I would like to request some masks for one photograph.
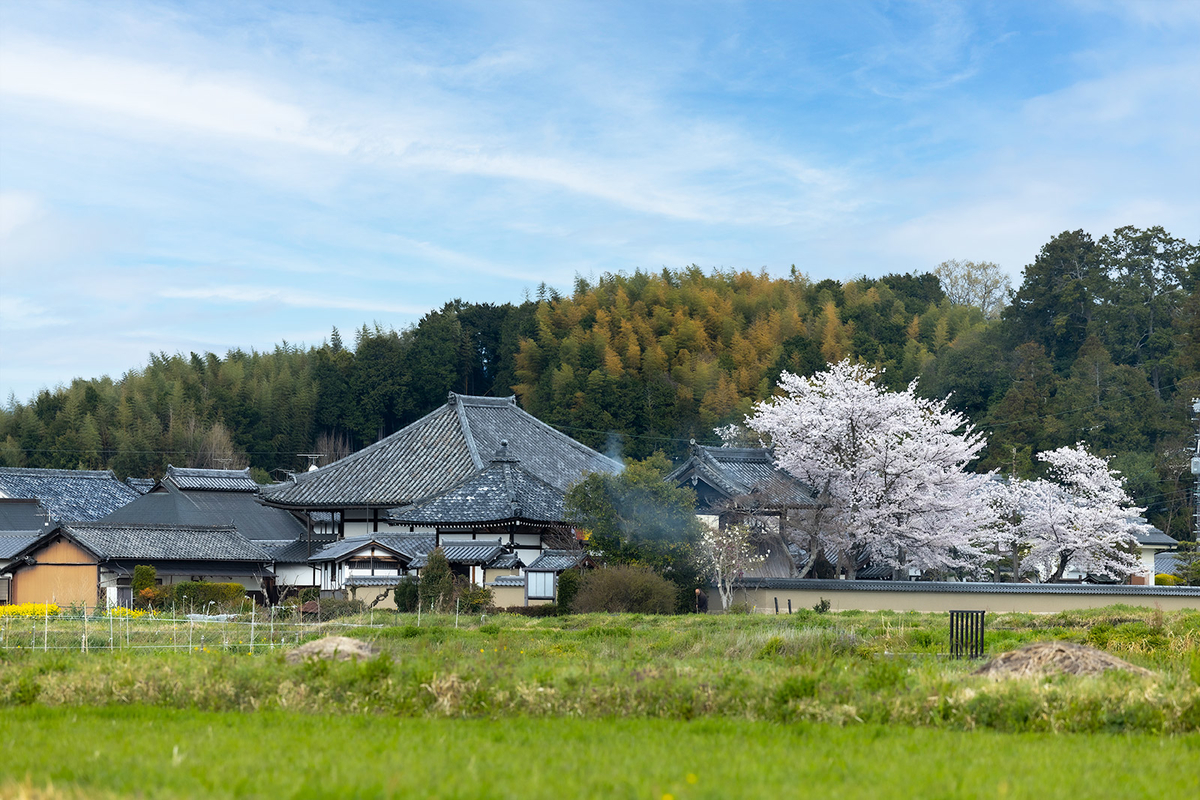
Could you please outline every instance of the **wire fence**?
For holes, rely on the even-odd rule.
[[[48,607],[40,614],[0,615],[0,650],[101,652],[130,651],[224,652],[259,653],[294,647],[312,638],[345,628],[382,628],[373,621],[319,621],[287,609],[255,609],[252,613],[230,614],[201,614],[132,612],[127,609],[101,606],[93,609],[76,607],[66,611],[51,612]]]

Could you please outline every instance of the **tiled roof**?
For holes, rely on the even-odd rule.
[[[414,579],[410,576],[376,576],[356,575],[352,574],[344,579],[343,583],[345,586],[370,587],[385,587],[396,586]]]
[[[559,572],[579,566],[588,556],[587,552],[583,550],[545,550],[530,564],[526,567],[526,571],[550,571]]]
[[[449,562],[453,563],[483,566],[490,564],[501,556],[507,554],[499,541],[464,541],[460,542],[448,541],[442,541],[442,548]]]
[[[0,499],[0,531],[37,531],[46,528],[49,520],[49,514],[36,499]]]
[[[7,531],[0,534],[0,560],[10,559],[18,553],[22,551],[43,535],[46,531],[29,531],[23,532]]]
[[[403,533],[405,534],[377,534],[347,538],[328,545],[313,554],[310,560],[316,562],[337,561],[366,547],[376,545],[406,558],[413,559],[422,555],[433,549],[435,545],[435,537],[429,534]]]
[[[59,529],[102,559],[138,559],[209,561],[270,561],[270,555],[261,547],[250,542],[232,526],[152,525],[84,523],[63,524]]]
[[[565,519],[564,491],[530,473],[502,441],[502,446],[486,469],[466,479],[457,486],[429,499],[388,511],[392,520],[404,524],[449,526],[455,524],[481,524],[517,519],[539,522],[560,523]]]
[[[183,491],[166,482],[155,491],[142,496],[104,517],[103,522],[116,523],[205,525],[234,525],[246,539],[261,540],[292,541],[306,535],[306,526],[288,511],[263,505],[257,499],[256,495],[240,491],[191,490]]]
[[[813,491],[802,482],[776,467],[769,451],[763,448],[740,448],[710,447],[695,445],[688,459],[666,477],[667,481],[683,483],[694,476],[714,487],[731,499],[737,498],[744,504],[749,498],[761,498],[761,505],[767,508],[812,506],[815,502]]]
[[[137,498],[139,493],[117,479],[111,471],[66,470],[21,468],[0,468],[0,497],[19,498],[36,498],[56,520],[96,520]]]
[[[125,483],[140,494],[145,494],[154,488],[158,481],[151,478],[126,477]]]
[[[500,576],[491,581],[486,584],[487,586],[510,587],[525,587],[525,577],[522,575],[507,575],[505,576]]]
[[[589,471],[619,472],[620,464],[555,430],[520,409],[513,398],[475,397],[451,393],[447,403],[393,435],[318,470],[296,474],[291,480],[262,489],[263,497],[273,504],[297,508],[396,507],[437,495],[487,467],[487,458],[499,448],[501,440],[506,438],[525,470],[562,491]]]
[[[336,541],[331,535],[322,536],[314,535],[310,543],[305,533],[305,539],[281,543],[273,540],[252,540],[256,544],[264,548],[270,555],[273,562],[294,564],[307,563],[311,556],[322,550],[322,548]]]
[[[1168,548],[1175,547],[1179,542],[1155,527],[1147,524],[1135,531],[1135,536],[1139,545],[1144,546],[1152,546]]]
[[[178,468],[168,465],[163,481],[171,483],[182,490],[197,490],[257,493],[260,487],[250,475],[250,469],[236,470],[192,468]]]
[[[1154,557],[1154,568],[1156,574],[1175,574],[1180,565],[1180,554],[1175,552],[1157,552]]]
[[[443,541],[441,547],[449,563],[497,568],[510,568],[519,564],[519,557],[514,565],[512,556],[498,540],[483,541]],[[415,569],[423,569],[428,562],[429,551],[416,556],[408,567]]]

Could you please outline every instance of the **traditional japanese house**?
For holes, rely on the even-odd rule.
[[[323,468],[296,474],[279,485],[262,488],[263,502],[275,507],[305,514],[318,511],[330,512],[339,538],[367,537],[382,533],[429,533],[444,538],[452,524],[475,525],[475,517],[458,519],[464,501],[445,499],[437,508],[455,507],[448,518],[426,509],[432,501],[486,472],[493,477],[491,458],[504,441],[519,460],[521,480],[535,480],[562,494],[585,474],[596,471],[616,473],[623,467],[617,462],[559,432],[518,408],[515,397],[500,398],[478,397],[451,393],[444,405],[396,433]],[[520,542],[513,534],[514,550],[532,555],[542,548],[530,539]],[[473,533],[484,534],[488,529],[458,527],[459,538],[471,539]],[[412,519],[396,517],[390,510],[411,506]]]
[[[245,538],[232,526],[176,525],[86,522],[61,524],[37,537],[34,541],[14,554],[4,572],[12,575],[12,601],[94,606],[101,603],[128,605],[132,602],[131,581],[135,565],[154,566],[160,583],[169,584],[187,581],[239,582],[248,592],[260,592],[265,579],[273,577],[270,554]]]

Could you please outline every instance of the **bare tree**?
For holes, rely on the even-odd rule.
[[[319,466],[325,466],[341,459],[351,454],[352,450],[351,444],[347,435],[341,431],[330,432],[326,431],[321,433],[317,438],[313,452],[323,454],[318,462]]]
[[[987,319],[998,318],[1011,290],[1011,280],[996,263],[984,261],[978,262],[953,259],[942,262],[934,269],[934,273],[939,279],[946,297],[954,304],[979,307]]]

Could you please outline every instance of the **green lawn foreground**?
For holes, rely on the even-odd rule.
[[[602,797],[606,798],[875,797],[1099,798],[1192,796],[1200,782],[1200,735],[1005,734],[988,731],[961,732],[874,725],[782,724],[723,718],[688,722],[647,719],[400,719],[345,715],[317,717],[285,712],[203,712],[132,706],[117,708],[10,708],[0,715],[0,740],[8,745],[0,766],[0,796],[41,798],[150,797],[362,797],[525,798]]]

